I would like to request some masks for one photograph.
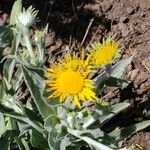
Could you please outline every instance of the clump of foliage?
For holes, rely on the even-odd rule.
[[[122,88],[124,88],[131,82],[120,79],[127,66],[131,63],[133,56],[122,60],[112,65],[112,62],[118,58],[119,52],[119,44],[110,39],[103,40],[103,43],[94,43],[89,47],[73,54],[69,51],[61,58],[51,66],[47,68],[44,63],[46,59],[44,50],[45,48],[45,37],[47,33],[47,27],[41,31],[35,31],[34,37],[36,46],[34,49],[29,35],[29,28],[36,23],[36,17],[38,12],[31,7],[26,10],[22,8],[22,4],[21,0],[17,0],[14,4],[10,19],[10,25],[7,27],[1,27],[0,40],[0,50],[3,51],[7,44],[8,44],[12,41],[10,54],[2,59],[1,62],[4,63],[3,68],[3,78],[0,84],[0,141],[1,149],[6,150],[18,147],[22,150],[29,150],[31,146],[40,149],[60,150],[88,148],[103,150],[117,150],[117,143],[121,140],[140,130],[144,129],[150,125],[150,121],[146,121],[121,129],[118,128],[108,133],[107,133],[101,129],[111,119],[130,105],[129,103],[120,103],[110,106],[108,102],[99,98],[99,94],[104,90],[106,86],[112,86]],[[28,94],[26,102],[21,102],[22,98],[26,92],[23,92],[24,87]],[[102,69],[102,73],[96,76],[95,72]],[[22,50],[19,47],[21,44]]]

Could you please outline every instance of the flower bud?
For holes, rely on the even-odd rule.
[[[28,28],[33,25],[36,21],[36,18],[38,11],[35,11],[34,8],[33,9],[31,5],[26,11],[24,9],[23,12],[18,15],[17,18],[17,23],[19,24],[20,23],[27,27]]]
[[[83,119],[83,112],[79,112],[78,115],[79,119]]]

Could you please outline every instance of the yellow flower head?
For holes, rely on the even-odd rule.
[[[52,94],[48,97],[50,98],[59,97],[59,100],[62,104],[66,99],[67,97],[72,96],[75,104],[80,108],[81,106],[81,102],[83,102],[87,100],[89,100],[93,101],[97,99],[94,92],[93,91],[94,86],[92,84],[92,80],[89,79],[89,75],[92,71],[92,67],[93,66],[89,65],[89,58],[88,56],[86,60],[84,60],[84,52],[83,50],[81,58],[78,57],[77,54],[74,53],[72,57],[70,53],[68,53],[66,54],[64,59],[61,60],[50,68],[48,68],[48,72],[46,75],[47,79],[48,78],[47,82],[48,90],[52,91]]]
[[[118,53],[118,43],[116,43],[116,42],[109,39],[108,38],[105,42],[104,39],[102,44],[99,43],[99,42],[92,44],[90,49],[91,53],[91,57],[93,64],[95,64],[97,66],[103,66],[109,63],[111,63]]]

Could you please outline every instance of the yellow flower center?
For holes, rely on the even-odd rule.
[[[108,38],[105,42],[104,40],[102,44],[98,43],[96,43],[92,45],[91,50],[92,51],[91,55],[93,58],[93,63],[98,66],[103,66],[107,64],[112,62],[117,55],[118,51],[118,43],[114,42],[116,41],[110,41]]]
[[[62,72],[57,79],[57,81],[56,81],[58,86],[61,92],[62,91],[63,93],[70,94],[75,94],[79,93],[82,89],[84,85],[84,79],[79,72],[71,71],[64,71],[66,72]]]

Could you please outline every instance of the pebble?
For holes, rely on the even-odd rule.
[[[139,74],[140,70],[139,69],[135,69],[132,71],[131,72],[130,78],[132,81],[136,79]]]
[[[141,11],[146,11],[150,9],[150,1],[148,0],[141,0],[139,1],[140,3],[140,8],[143,10]]]
[[[9,19],[8,14],[4,13],[2,16],[3,21],[6,23],[8,22],[8,17]]]
[[[45,43],[46,48],[47,47],[53,44],[54,44],[54,37],[49,34],[46,36]]]
[[[4,26],[5,25],[5,21],[1,18],[0,19],[0,26]]]
[[[118,25],[120,31],[121,30],[123,38],[124,37],[126,37],[128,35],[129,31],[127,25],[123,23],[119,23]]]

